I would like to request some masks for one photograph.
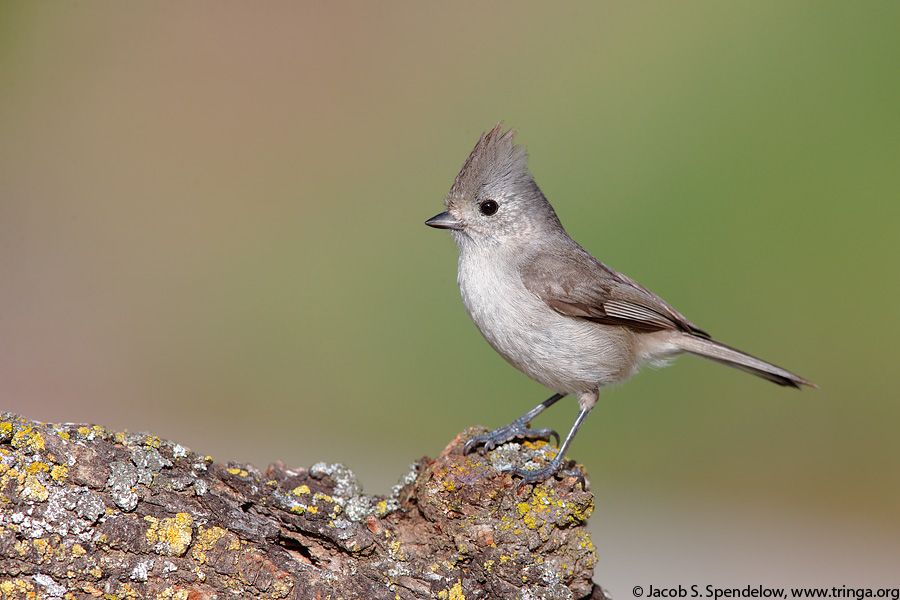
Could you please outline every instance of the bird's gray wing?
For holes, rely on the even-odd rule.
[[[561,314],[602,323],[622,325],[642,330],[676,329],[705,337],[710,337],[660,298],[636,282],[601,263],[580,246],[575,245],[563,252],[555,251],[541,252],[525,262],[521,271],[523,282],[526,288],[542,300],[550,307]]]

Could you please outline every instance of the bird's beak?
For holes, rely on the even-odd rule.
[[[462,228],[462,223],[456,219],[448,212],[443,212],[425,221],[425,224],[429,226],[442,229],[459,230]]]

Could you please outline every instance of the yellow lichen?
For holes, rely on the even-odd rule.
[[[68,474],[68,468],[62,465],[55,465],[51,470],[50,474],[52,478],[58,482],[63,482],[67,478]]]
[[[84,426],[77,428],[78,433],[84,436],[88,436],[91,432],[91,431],[88,427]]]
[[[39,480],[36,475],[26,475],[23,491],[23,497],[41,502],[46,501],[49,496],[49,492],[42,484]]]
[[[454,586],[449,590],[449,600],[466,600],[462,590],[461,582],[458,580]]]
[[[248,472],[244,469],[238,468],[229,468],[228,473],[242,477],[246,477],[248,476]]]
[[[190,595],[190,591],[186,589],[182,588],[177,589],[171,586],[164,589],[156,595],[156,600],[165,600],[169,599],[176,600],[187,600]]]
[[[126,583],[120,583],[116,590],[115,596],[118,598],[140,598],[141,596],[137,590],[129,583],[125,582]]]
[[[531,440],[527,440],[522,442],[522,446],[528,449],[533,450],[538,450],[545,446],[549,446],[548,442],[541,440],[537,440],[533,441]]]
[[[35,474],[39,472],[45,472],[50,470],[50,467],[45,463],[40,461],[36,461],[27,466],[26,470],[28,474]]]
[[[45,449],[45,443],[43,438],[39,432],[35,432],[32,427],[28,426],[23,428],[14,434],[11,443],[12,446],[18,449],[26,450],[32,452],[37,452]]]
[[[393,540],[388,546],[392,559],[403,561],[408,558],[401,552],[401,542],[398,540]]]
[[[180,556],[185,553],[192,540],[192,530],[193,520],[189,513],[177,513],[175,517],[165,519],[161,521],[150,516],[145,516],[144,519],[151,523],[145,535],[148,543],[152,545],[158,554],[166,556]]]
[[[37,538],[31,541],[40,562],[53,560],[54,549],[48,541],[42,538]]]
[[[586,532],[582,532],[580,531],[576,533],[581,539],[579,543],[580,548],[592,553],[596,550],[593,544],[590,535]]]
[[[5,486],[8,479],[15,479],[20,486],[24,484],[26,476],[26,472],[18,470],[14,468],[10,468],[6,474],[4,475],[3,484]]]
[[[207,557],[206,552],[212,549],[216,542],[227,534],[226,530],[216,526],[209,528],[199,526],[196,543],[191,553],[192,558],[201,563],[205,562]]]
[[[89,574],[98,579],[102,578],[103,574],[101,569],[97,566],[94,566],[89,572]]]
[[[304,484],[294,488],[291,493],[297,496],[304,494],[310,494],[310,488]]]
[[[528,502],[520,502],[517,506],[517,510],[521,517],[524,524],[530,529],[539,531],[543,537],[549,535],[551,528],[559,524],[568,524],[586,521],[594,508],[590,499],[583,503],[577,503],[558,499],[554,491],[543,488],[536,488]]]
[[[158,532],[159,520],[152,516],[148,515],[142,518],[150,524],[147,531],[145,533],[147,543],[151,545],[156,543],[158,539]]]
[[[316,492],[313,496],[313,500],[321,500],[330,503],[335,503],[334,499],[330,496],[326,494],[320,492]]]
[[[296,505],[296,506],[291,507],[291,511],[300,514],[308,513],[313,514],[317,514],[318,510],[317,506]]]
[[[78,558],[86,554],[86,550],[82,546],[78,544],[74,544],[72,547],[72,553],[73,557]]]
[[[30,597],[34,596],[34,588],[33,584],[19,578],[16,578],[0,582],[0,597],[7,598],[11,598]]]

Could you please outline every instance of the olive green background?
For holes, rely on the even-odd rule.
[[[0,406],[34,419],[101,423],[115,429],[148,430],[218,459],[306,466],[321,460],[344,462],[357,471],[369,492],[386,492],[414,458],[437,454],[463,427],[502,425],[551,394],[495,356],[464,313],[455,283],[456,249],[449,235],[422,225],[435,213],[478,135],[500,120],[520,130],[534,175],[573,237],[604,261],[655,291],[716,338],[790,369],[822,386],[800,393],[688,356],[666,370],[646,370],[625,385],[606,391],[569,453],[587,466],[598,504],[591,523],[600,560],[595,578],[619,599],[632,598],[632,586],[712,585],[898,586],[900,479],[897,298],[900,293],[900,4],[888,2],[701,2],[561,4],[410,2],[199,2],[5,2],[0,5]],[[569,399],[535,422],[567,431],[577,410]]]

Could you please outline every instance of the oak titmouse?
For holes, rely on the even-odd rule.
[[[510,424],[468,441],[466,451],[483,444],[487,450],[515,438],[548,438],[559,435],[548,429],[528,429],[529,421],[566,395],[577,395],[580,412],[554,459],[540,470],[514,470],[527,483],[540,482],[560,471],[565,454],[577,431],[597,401],[600,388],[626,380],[644,363],[661,365],[674,356],[689,353],[746,371],[786,387],[817,386],[793,373],[715,341],[660,298],[636,282],[606,266],[570,238],[526,167],[526,149],[513,145],[513,130],[501,134],[502,122],[483,135],[463,165],[445,201],[448,210],[426,221],[429,226],[450,230],[459,248],[458,281],[465,309],[490,345],[508,362],[556,394]]]

